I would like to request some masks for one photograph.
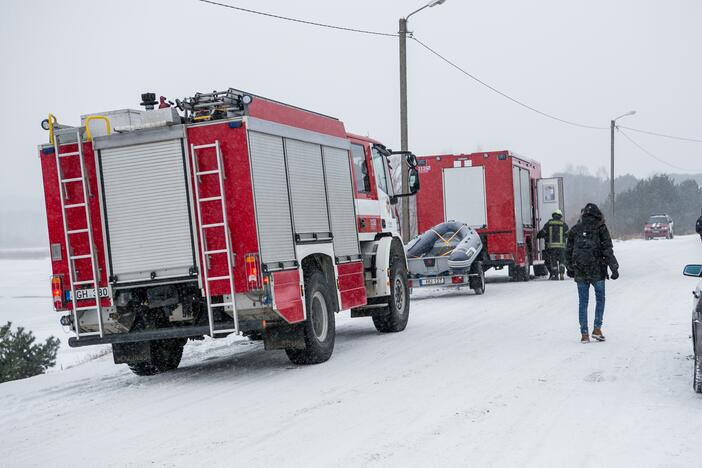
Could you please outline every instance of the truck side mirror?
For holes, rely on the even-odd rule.
[[[408,170],[408,187],[411,194],[415,194],[419,191],[420,185],[418,171],[415,166],[410,166]]]
[[[406,156],[406,161],[408,165],[409,168],[416,168],[418,164],[416,157],[413,153],[409,152]]]

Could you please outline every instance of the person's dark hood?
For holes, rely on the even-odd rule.
[[[604,222],[604,218],[602,212],[596,204],[592,203],[588,203],[582,210],[582,218],[583,222],[590,224],[599,224]]]

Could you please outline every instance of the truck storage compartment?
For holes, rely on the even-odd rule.
[[[292,223],[290,209],[289,190],[287,181],[283,141],[282,137],[249,130],[249,141],[254,197],[260,246],[261,262],[267,269],[272,270],[294,265],[296,260],[293,240]]]
[[[181,138],[163,141],[101,149],[99,155],[100,172],[108,251],[111,275],[117,283],[123,283],[190,276],[195,264],[185,163]]]
[[[338,260],[342,261],[360,258],[353,190],[348,150],[324,146],[323,148],[325,175],[328,201],[330,209],[331,227],[335,254]]]
[[[286,138],[285,145],[291,192],[296,241],[300,242],[324,240],[331,240],[327,203],[325,189],[324,170],[322,162],[322,151],[320,145],[312,143]]]

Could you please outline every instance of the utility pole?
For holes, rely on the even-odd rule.
[[[610,121],[611,152],[611,163],[610,186],[610,215],[609,224],[611,229],[614,229],[615,217],[615,171],[614,166],[615,144],[614,138],[615,138],[616,121],[624,117],[636,114],[636,110],[632,110]]]
[[[615,147],[614,141],[615,127],[615,120],[611,120],[610,130],[611,136],[611,163],[610,186],[610,216],[609,223],[611,228],[614,229],[615,209],[614,207],[615,203],[615,184],[614,180],[615,176],[614,157]]]
[[[443,4],[447,0],[431,0],[420,8],[412,12],[404,18],[400,18],[399,23],[399,48],[400,70],[400,142],[402,151],[408,151],[408,121],[407,98],[407,71],[406,54],[407,24],[410,17],[426,8],[431,8]],[[410,199],[406,198],[402,200],[401,221],[401,232],[404,243],[408,243],[410,236]],[[408,193],[408,167],[404,159],[401,164],[402,188],[402,193]]]
[[[400,129],[400,142],[402,151],[408,151],[407,94],[406,42],[407,28],[407,18],[400,18],[399,23],[399,44],[400,66],[400,118],[401,122]],[[409,198],[402,199],[401,226],[401,232],[404,244],[408,242],[410,237],[409,216]],[[408,193],[408,166],[405,160],[401,160],[401,175],[402,193]]]

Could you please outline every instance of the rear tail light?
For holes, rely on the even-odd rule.
[[[53,302],[55,310],[64,310],[64,290],[62,276],[58,275],[53,275],[51,278],[51,285]]]
[[[260,268],[257,254],[247,254],[245,257],[245,269],[247,280],[248,290],[257,290],[262,288],[261,283]]]
[[[452,283],[455,284],[460,284],[464,283],[464,278],[461,276],[456,276],[452,277]]]

